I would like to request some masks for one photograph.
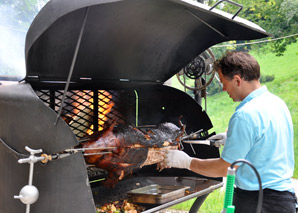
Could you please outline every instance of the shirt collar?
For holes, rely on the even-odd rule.
[[[256,97],[269,90],[267,89],[266,85],[263,86],[257,89],[252,92],[242,100],[240,104],[236,107],[236,111],[242,107],[247,103]]]

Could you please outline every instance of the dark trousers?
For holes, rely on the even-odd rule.
[[[288,191],[277,191],[269,189],[263,189],[263,196],[262,213],[296,213],[296,198],[295,194]],[[233,204],[235,207],[235,213],[255,213],[257,208],[258,202],[258,191],[249,191],[238,189],[240,188],[235,188],[234,193],[234,197]]]

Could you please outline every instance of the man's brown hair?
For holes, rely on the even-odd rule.
[[[249,54],[245,52],[238,52],[234,51],[232,52],[228,52],[220,59],[215,62],[215,68],[216,70],[221,69],[222,74],[226,77],[230,79],[232,79],[236,74],[240,75],[240,77],[244,78],[245,81],[258,80],[260,77],[260,67],[258,63],[254,57]]]

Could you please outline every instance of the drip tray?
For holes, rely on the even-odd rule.
[[[176,199],[185,196],[186,189],[191,188],[188,186],[181,186],[163,185],[153,184],[148,186],[132,190],[128,193],[128,197],[130,201],[130,202],[135,203],[156,204],[162,204]]]

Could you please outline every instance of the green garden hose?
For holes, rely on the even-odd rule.
[[[228,169],[227,176],[226,189],[224,203],[224,207],[222,211],[222,213],[234,213],[235,207],[232,205],[234,192],[235,174],[235,168],[233,168],[229,167]]]

